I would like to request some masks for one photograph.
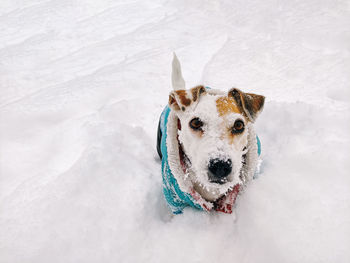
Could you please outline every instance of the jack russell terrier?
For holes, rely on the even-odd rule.
[[[250,93],[245,93],[235,88],[225,92],[202,86],[197,86],[190,89],[185,89],[185,82],[182,76],[180,63],[175,54],[172,64],[172,85],[174,90],[170,92],[168,106],[164,109],[158,125],[157,150],[162,162],[163,190],[166,201],[174,214],[180,214],[187,205],[206,211],[214,210],[232,214],[232,209],[238,194],[253,177],[258,163],[258,157],[260,153],[260,142],[254,131],[253,123],[263,109],[265,97]]]

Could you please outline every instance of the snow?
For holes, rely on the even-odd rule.
[[[315,0],[301,1],[224,1],[138,1],[1,0],[0,8],[0,262],[270,262],[350,262],[350,112],[350,5],[348,1]],[[171,85],[171,63],[173,50],[178,54],[187,88],[202,83],[213,88],[227,90],[234,86],[244,91],[265,95],[267,99],[264,109],[254,126],[261,140],[263,161],[258,179],[251,182],[244,194],[238,199],[235,214],[207,213],[186,209],[183,215],[171,217],[161,192],[161,171],[155,148],[158,118],[167,101]]]

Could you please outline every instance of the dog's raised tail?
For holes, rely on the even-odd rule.
[[[173,55],[174,53],[172,64],[172,85],[174,90],[184,90],[185,88],[185,82],[182,75],[180,62],[179,61],[174,51]]]

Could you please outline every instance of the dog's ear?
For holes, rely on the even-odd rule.
[[[246,116],[251,122],[254,122],[259,114],[262,110],[264,105],[265,98],[264,96],[250,93],[245,93],[239,90],[240,89],[233,88],[228,92],[228,96],[233,97],[237,104],[237,105]]]
[[[180,110],[185,112],[186,108],[194,103],[198,102],[201,96],[206,93],[206,90],[204,86],[198,86],[188,90],[176,90],[171,92],[169,96],[169,106],[173,109],[178,111]]]

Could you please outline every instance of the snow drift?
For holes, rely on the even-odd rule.
[[[350,126],[349,102],[350,64],[349,38],[350,6],[346,1],[234,1],[203,2],[199,1],[47,1],[43,0],[23,1],[3,0],[0,6],[0,262],[308,262],[350,262],[350,226]],[[266,95],[265,109],[254,125],[262,143],[262,166],[258,179],[251,182],[246,191],[237,201],[234,215],[201,212],[188,208],[179,216],[171,217],[162,195],[160,162],[155,149],[158,118],[169,98],[172,51],[176,51],[182,63],[184,77],[188,86],[201,84],[228,91],[233,85],[247,92]]]

